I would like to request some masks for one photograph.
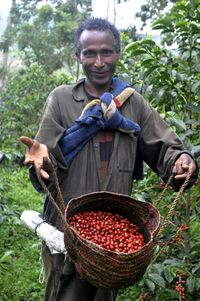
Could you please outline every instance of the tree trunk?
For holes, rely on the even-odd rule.
[[[2,60],[0,72],[0,88],[2,88],[5,84],[7,78],[9,61],[9,49],[12,42],[12,40],[11,36],[9,32],[10,31],[11,23],[10,12],[7,19],[7,21],[6,28],[4,32],[4,40],[1,47],[2,51]]]

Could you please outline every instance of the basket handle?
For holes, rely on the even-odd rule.
[[[157,207],[161,201],[169,186],[171,182],[175,175],[176,174],[172,173],[167,182],[164,186],[164,188],[158,197],[154,204],[155,207]]]
[[[155,243],[157,243],[161,234],[163,231],[167,226],[169,222],[169,220],[174,213],[175,209],[176,206],[183,193],[185,188],[188,184],[191,176],[191,172],[188,172],[186,176],[185,180],[177,194],[171,206],[169,211],[168,212],[167,216],[166,216],[160,229],[156,235],[154,239]],[[166,184],[167,187],[163,189],[163,193],[161,193],[161,195],[156,202],[156,204],[158,204],[166,191],[171,181],[174,176],[174,174],[172,174],[169,179],[167,183]]]
[[[53,169],[53,174],[55,178],[55,184],[58,195],[59,205],[56,202],[51,193],[46,186],[40,175],[40,170],[38,169],[36,169],[36,173],[38,180],[41,185],[43,189],[46,193],[51,203],[54,207],[59,215],[63,223],[63,230],[66,236],[66,238],[68,241],[69,247],[73,254],[73,259],[77,258],[76,257],[76,247],[75,249],[76,244],[76,240],[75,236],[66,220],[64,215],[65,207],[64,201],[62,195],[59,184],[57,175],[54,168]]]

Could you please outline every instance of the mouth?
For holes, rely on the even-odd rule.
[[[98,77],[102,77],[108,74],[108,71],[92,71],[93,74]]]

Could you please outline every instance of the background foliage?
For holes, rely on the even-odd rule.
[[[19,3],[13,0],[9,21],[5,32],[0,42],[3,59],[0,76],[1,83],[0,100],[0,149],[6,155],[0,166],[0,233],[1,237],[0,254],[0,299],[12,301],[34,301],[43,300],[44,285],[39,280],[41,275],[40,252],[40,243],[33,234],[21,224],[19,218],[23,210],[28,209],[42,211],[43,196],[36,193],[29,182],[27,169],[23,165],[24,148],[18,140],[21,135],[35,137],[45,100],[51,90],[59,85],[74,82],[80,73],[73,56],[73,32],[79,22],[91,13],[91,1],[68,1],[50,0],[45,6],[37,7],[40,1],[24,0]],[[152,27],[160,32],[158,41],[149,35],[142,37],[132,27],[120,33],[123,43],[123,53],[118,66],[118,73],[121,78],[130,82],[160,113],[171,126],[182,138],[187,148],[199,162],[200,146],[200,92],[199,35],[200,5],[198,0],[166,1],[149,0],[138,15],[145,21],[152,20]],[[141,281],[132,287],[120,291],[117,301],[144,300],[184,300],[176,289],[176,282],[182,279],[186,300],[200,300],[200,270],[199,257],[200,253],[199,216],[200,209],[199,205],[200,195],[199,183],[183,196],[167,230],[163,233],[155,254],[155,258]],[[133,196],[138,199],[154,202],[161,191],[160,179],[145,166],[145,180],[134,184]],[[158,207],[163,220],[169,210],[175,195],[170,189]],[[14,59],[16,55],[20,63],[11,68],[6,58],[8,54]],[[169,3],[172,7],[165,13],[160,13]],[[12,285],[15,278],[15,286]]]
[[[58,85],[69,83],[74,80],[72,76],[69,73],[59,72],[48,75],[42,66],[34,63],[27,69],[25,68],[17,71],[10,75],[6,85],[1,92],[1,98],[4,102],[0,106],[0,113],[2,117],[0,121],[0,128],[1,134],[0,138],[1,150],[4,152],[5,156],[11,160],[19,160],[22,155],[22,149],[18,139],[22,134],[33,137],[36,132],[47,95]]]

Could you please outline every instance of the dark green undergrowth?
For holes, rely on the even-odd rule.
[[[1,216],[0,233],[1,240],[0,249],[0,301],[37,301],[44,300],[43,295],[44,285],[39,280],[41,272],[40,253],[40,242],[31,231],[26,228],[20,221],[20,216],[23,211],[28,209],[32,209],[40,212],[42,208],[42,202],[43,196],[34,191],[29,181],[27,169],[23,168],[18,169],[4,168],[1,167],[0,172],[0,218]]]

